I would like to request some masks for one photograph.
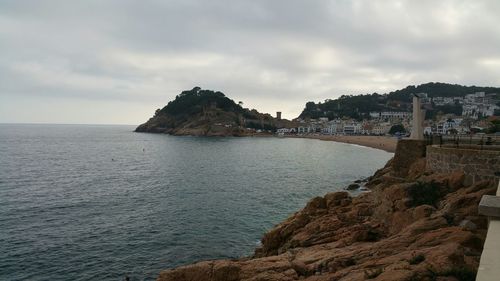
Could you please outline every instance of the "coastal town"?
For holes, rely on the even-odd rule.
[[[427,114],[424,123],[424,135],[465,135],[477,133],[487,133],[491,131],[493,124],[500,122],[500,110],[498,94],[481,92],[475,92],[464,96],[444,97],[430,97],[425,93],[418,94],[421,98],[423,109],[429,111],[437,107],[448,107],[459,108],[452,113],[440,112],[431,118]],[[385,135],[408,135],[412,128],[412,112],[408,111],[388,111],[370,112],[368,117],[361,120],[345,117],[340,117],[333,119],[327,117],[311,118],[297,118],[287,125],[276,129],[276,134],[280,136],[289,135],[374,135],[378,136]],[[277,112],[276,119],[281,120],[281,113]]]

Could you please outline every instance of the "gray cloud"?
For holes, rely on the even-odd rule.
[[[408,85],[436,81],[465,84],[500,86],[500,76],[500,1],[318,1],[237,1],[231,0],[209,1],[194,0],[164,1],[96,1],[1,1],[0,7],[0,122],[140,123],[147,119],[155,109],[162,106],[182,90],[197,86],[224,91],[231,98],[244,101],[246,106],[269,112],[281,110],[287,118],[296,117],[306,101],[333,98],[342,94],[383,93]]]

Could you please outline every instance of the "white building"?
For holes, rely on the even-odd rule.
[[[493,104],[488,104],[478,103],[468,104],[468,103],[463,105],[462,116],[466,116],[470,117],[474,119],[478,119],[480,115],[484,117],[487,116],[493,116],[495,112],[495,110],[500,109],[497,105]]]
[[[454,105],[457,97],[436,97],[432,99],[433,103],[437,106],[452,105]]]
[[[426,127],[424,127],[424,135],[431,135],[432,133],[432,127],[428,126]]]
[[[484,104],[483,106],[479,108],[479,112],[484,116],[493,116],[496,110],[500,109],[497,105],[493,104]]]
[[[480,103],[483,101],[481,100],[485,98],[485,92],[477,92],[473,94],[467,94],[464,99],[464,103],[470,103],[468,104],[476,103]]]
[[[282,135],[290,132],[290,129],[286,128],[279,128],[278,130],[277,128],[277,133]]]
[[[345,123],[343,127],[343,133],[349,135],[356,134],[360,134],[361,132],[361,125],[360,123],[352,122],[348,122],[350,123]]]
[[[381,118],[386,119],[403,119],[411,117],[411,113],[409,112],[381,112],[380,115]]]
[[[338,119],[334,119],[334,120],[329,121],[327,126],[329,134],[332,134],[343,133],[343,127],[342,120]]]
[[[305,126],[299,126],[297,129],[297,133],[300,134],[305,134],[309,133],[309,127]]]
[[[436,127],[436,132],[443,135],[450,134],[450,130],[455,129],[456,131],[456,128],[460,125],[454,120],[450,119],[442,122],[439,122]]]

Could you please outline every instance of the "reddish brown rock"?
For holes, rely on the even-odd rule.
[[[420,176],[424,175],[425,171],[426,163],[426,159],[427,158],[423,157],[416,160],[410,165],[407,178],[411,180],[415,180],[419,178]]]

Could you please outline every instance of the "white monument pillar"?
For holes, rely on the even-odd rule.
[[[410,139],[419,140],[424,140],[423,129],[424,112],[422,111],[421,106],[420,98],[421,97],[416,94],[414,94],[413,99],[413,112],[412,129],[411,136],[410,134]]]

